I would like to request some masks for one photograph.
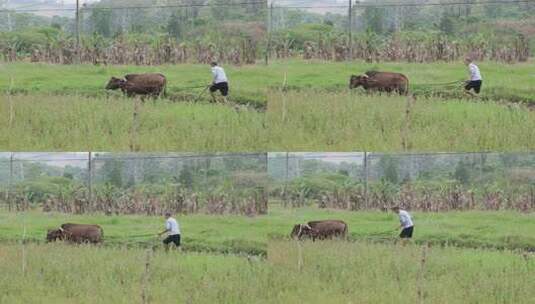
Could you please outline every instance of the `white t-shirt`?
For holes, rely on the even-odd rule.
[[[226,74],[223,68],[222,68],[218,66],[214,66],[216,67],[212,67],[213,80],[214,84],[222,83],[224,82],[228,82]]]
[[[481,74],[479,69],[478,66],[473,63],[470,63],[469,66],[470,75],[470,79],[471,81],[475,81],[482,80]]]
[[[166,228],[168,231],[168,235],[175,235],[180,234],[180,230],[178,222],[173,218],[172,217],[166,220]]]
[[[410,214],[407,211],[403,210],[399,210],[399,217],[401,225],[404,228],[412,227],[414,225],[411,218]]]

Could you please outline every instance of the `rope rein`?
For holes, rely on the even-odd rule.
[[[464,83],[465,80],[458,80],[454,81],[445,83],[433,83],[417,84],[420,86],[444,86],[458,84]]]

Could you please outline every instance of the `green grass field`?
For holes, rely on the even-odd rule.
[[[40,245],[33,244],[25,246],[15,245],[0,245],[0,303],[190,303],[261,303],[256,299],[266,299],[270,292],[265,289],[266,275],[266,264],[259,258],[251,259],[229,255],[219,255],[155,251],[149,260],[148,272],[146,270],[147,250],[81,246],[70,246],[58,244]],[[24,263],[24,273],[22,269]]]
[[[0,65],[0,88],[2,95],[0,106],[0,146],[5,150],[22,151],[68,151],[95,150],[118,151],[265,151],[267,141],[266,128],[263,111],[266,105],[266,88],[263,84],[263,74],[256,66],[228,67],[226,72],[231,80],[231,104],[227,105],[210,103],[208,93],[201,88],[191,89],[192,86],[205,85],[211,81],[211,74],[209,65],[186,65],[153,67],[123,66],[60,65],[18,63]],[[112,75],[120,77],[126,73],[163,72],[168,78],[167,97],[154,102],[148,101],[139,107],[138,122],[134,123],[134,108],[132,99],[123,98],[119,91],[107,91],[103,88]],[[15,94],[10,98],[5,92]],[[200,96],[199,102],[194,102]]]
[[[137,216],[76,215],[53,213],[34,212],[12,213],[4,212],[0,213],[0,242],[7,243],[18,242],[24,239],[31,242],[44,243],[47,230],[59,227],[64,222],[100,224],[104,231],[104,245],[109,246],[120,246],[143,247],[159,246],[164,237],[159,238],[155,235],[164,229],[165,218],[161,217]],[[267,216],[260,216],[252,218],[241,216],[212,216],[211,215],[196,215],[178,216],[177,219],[180,223],[183,241],[183,250],[188,251],[205,251],[223,253],[239,253],[259,255],[265,255],[267,236],[269,234],[270,220]]]
[[[527,151],[535,149],[535,111],[530,111],[518,106],[505,106],[495,102],[474,103],[462,100],[431,98],[420,98],[413,102],[407,115],[407,97],[370,96],[346,92],[334,93],[311,91],[304,91],[298,92],[271,92],[267,115],[267,123],[269,127],[269,147],[273,150],[306,151],[353,151],[357,150],[376,151]]]
[[[276,269],[278,281],[274,281],[272,289],[279,290],[278,299],[281,303],[533,303],[535,291],[532,287],[535,274],[535,257],[507,252],[450,248],[407,246],[329,241],[319,242],[304,242],[274,241],[269,244],[268,255],[270,265]]]
[[[533,297],[532,278],[535,271],[535,257],[523,250],[535,247],[533,214],[528,215],[510,212],[485,212],[415,213],[415,241],[403,247],[395,243],[397,219],[396,215],[376,212],[349,212],[311,208],[286,209],[275,205],[270,206],[270,215],[257,217],[191,215],[178,217],[183,235],[183,251],[164,252],[155,233],[162,230],[164,219],[160,217],[48,214],[39,212],[15,213],[0,212],[0,303],[128,303],[143,302],[143,296],[149,303],[352,303],[357,299],[361,303],[529,303]],[[349,223],[350,231],[349,241],[288,241],[287,237],[293,225],[309,219],[343,219]],[[103,226],[105,238],[103,246],[70,245],[59,242],[44,243],[45,231],[65,222],[94,223]],[[423,247],[419,244],[429,244],[422,264]],[[149,259],[148,272],[146,267],[147,255]]]
[[[535,132],[529,131],[534,129],[535,115],[531,109],[535,103],[535,66],[534,62],[512,65],[484,62],[479,64],[484,78],[483,90],[479,98],[468,98],[459,87],[433,85],[467,78],[466,66],[460,63],[432,63],[426,64],[390,63],[325,63],[318,61],[292,61],[278,62],[278,84],[270,86],[267,123],[269,127],[269,146],[271,150],[314,151],[344,151],[357,150],[380,151],[526,151],[535,148]],[[372,69],[405,73],[410,80],[410,91],[416,95],[416,102],[411,105],[409,115],[407,115],[407,98],[395,96],[366,95],[361,87],[350,92],[348,88],[350,74],[360,74]]]
[[[514,212],[502,211],[496,212],[468,211],[462,212],[428,213],[417,212],[413,213],[415,225],[414,240],[418,244],[428,243],[440,245],[453,245],[462,247],[479,248],[535,249],[535,237],[533,233],[535,229],[535,214],[525,214]],[[398,216],[394,213],[372,212],[350,212],[341,210],[319,209],[315,207],[294,208],[284,208],[277,204],[270,204],[270,212],[271,238],[279,239],[288,237],[294,224],[305,223],[312,220],[333,219],[340,219],[349,224],[349,240],[364,240],[377,242],[392,243],[398,239],[399,230],[395,229],[399,226]]]
[[[309,207],[295,209],[284,208],[277,204],[271,204],[269,214],[252,218],[241,216],[184,215],[178,217],[183,234],[183,248],[187,251],[209,251],[227,253],[265,254],[267,240],[271,238],[279,239],[288,237],[294,224],[321,219],[341,219],[348,223],[350,240],[361,240],[391,243],[397,240],[398,231],[396,229],[399,224],[396,214],[377,212],[349,212],[341,210],[321,209]],[[534,214],[525,214],[505,211],[495,212],[471,211],[467,212],[425,213],[418,212],[413,214],[416,226],[414,238],[415,243],[446,244],[472,248],[527,249],[535,250],[535,227]],[[137,215],[130,216],[75,215],[32,211],[25,213],[0,212],[0,242],[17,242],[23,239],[34,242],[44,242],[47,229],[56,227],[67,222],[99,224],[104,228],[106,246],[139,246],[143,247],[159,245],[161,241],[155,234],[163,229],[164,218]]]
[[[511,252],[432,247],[427,249],[412,245],[402,246],[354,242],[305,242],[273,241],[269,244],[268,259],[198,253],[152,251],[138,248],[118,248],[56,244],[39,245],[35,244],[0,245],[0,302],[5,303],[210,303],[356,303],[457,303],[532,303],[534,292],[532,279],[535,273],[535,260],[533,256]]]
[[[403,73],[410,79],[410,91],[418,95],[425,95],[434,93],[452,97],[464,95],[460,89],[438,84],[450,83],[459,80],[466,80],[468,76],[467,67],[461,63],[398,63],[394,62],[376,63],[367,63],[359,61],[338,63],[317,61],[290,60],[277,62],[269,68],[277,72],[272,75],[275,81],[270,83],[270,89],[280,88],[284,82],[287,90],[293,91],[314,90],[337,92],[348,90],[350,74],[361,74],[369,70],[389,71]],[[477,63],[481,70],[483,81],[481,99],[498,101],[535,103],[535,87],[533,83],[535,79],[535,62],[531,62],[515,64],[504,64],[493,62]],[[357,91],[364,91],[360,87]]]
[[[0,91],[5,92],[11,89],[13,93],[56,95],[79,95],[96,97],[115,96],[121,95],[120,91],[106,91],[104,88],[111,76],[122,77],[127,74],[156,72],[163,73],[167,79],[167,92],[170,100],[194,100],[202,92],[203,88],[190,88],[192,87],[205,86],[211,83],[212,77],[209,65],[190,64],[155,66],[105,66],[83,65],[61,65],[29,63],[0,64]],[[263,84],[266,76],[258,66],[245,66],[239,67],[225,66],[231,89],[231,100],[243,104],[249,103],[253,106],[265,106],[266,100],[266,88]],[[206,101],[209,95],[205,94],[202,98]],[[50,96],[41,102],[54,98]]]
[[[361,62],[343,63],[325,63],[314,61],[274,61],[270,66],[261,65],[234,67],[226,67],[231,83],[231,105],[209,104],[206,93],[199,103],[192,103],[203,90],[190,88],[210,83],[209,65],[124,66],[60,65],[21,63],[0,64],[0,89],[3,93],[0,108],[0,146],[5,150],[43,150],[174,151],[178,150],[201,151],[254,151],[283,149],[288,150],[348,150],[361,149],[381,151],[418,150],[464,151],[469,150],[533,150],[533,113],[524,106],[511,105],[513,101],[531,105],[535,98],[533,63],[508,65],[486,62],[480,64],[484,78],[484,90],[479,101],[460,99],[461,92],[425,84],[455,81],[466,77],[466,67],[459,63],[438,63],[426,64],[392,63],[370,64]],[[373,68],[402,72],[410,77],[412,90],[419,96],[406,123],[406,99],[393,97],[365,96],[358,90],[348,94],[348,77]],[[168,97],[154,102],[147,102],[140,107],[137,124],[133,119],[133,101],[121,97],[121,92],[108,92],[103,88],[110,77],[139,72],[163,72],[168,78]],[[257,109],[268,107],[268,116]],[[441,95],[426,99],[429,94]]]
[[[316,61],[289,60],[272,62],[268,67],[262,64],[241,67],[225,66],[231,87],[231,94],[235,101],[242,103],[265,104],[267,90],[284,86],[291,90],[316,89],[332,91],[339,91],[348,89],[350,75],[357,74],[373,69],[403,73],[409,77],[412,91],[419,93],[432,91],[454,94],[456,90],[447,89],[443,87],[429,84],[445,83],[467,78],[467,67],[461,63],[367,63],[359,61],[337,63]],[[104,66],[82,65],[62,65],[23,63],[0,63],[0,91],[7,92],[13,79],[12,91],[16,93],[79,94],[90,96],[104,96],[108,93],[103,89],[111,76],[120,77],[128,73],[161,72],[168,78],[168,93],[173,98],[181,98],[197,96],[201,89],[188,89],[193,86],[202,86],[211,82],[210,66],[206,65],[192,64],[154,66]],[[535,102],[535,87],[533,87],[535,63],[531,62],[511,65],[492,62],[479,63],[484,80],[482,96],[492,100],[527,101]]]

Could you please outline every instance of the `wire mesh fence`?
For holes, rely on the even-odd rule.
[[[344,61],[354,59],[362,59],[369,62],[392,61],[426,62],[441,61],[457,61],[467,54],[478,60],[493,60],[507,62],[527,61],[530,56],[532,33],[528,29],[533,22],[532,15],[535,10],[534,2],[509,0],[489,1],[456,0],[448,1],[394,1],[388,0],[366,1],[342,0],[270,0],[268,4],[270,8],[272,34],[273,38],[271,52],[273,57],[278,58],[300,57],[304,59],[314,59],[334,61]]]
[[[279,201],[285,206],[299,207],[315,203],[322,208],[336,208],[352,210],[373,209],[385,210],[394,205],[400,205],[406,208],[427,211],[470,210],[502,210],[535,211],[535,154],[525,153],[455,153],[399,154],[359,153],[350,154],[326,153],[270,153],[268,170],[272,184],[270,194],[274,202]]]
[[[0,57],[9,62],[23,60],[64,64],[78,63],[152,65],[186,63],[209,63],[214,60],[232,64],[253,64],[264,55],[266,40],[266,22],[267,0],[115,0],[87,1],[81,0],[76,3],[60,1],[50,1],[26,5],[12,5],[0,3]],[[37,32],[34,27],[41,27]]]
[[[192,213],[257,215],[267,213],[267,194],[265,190],[267,183],[267,157],[266,153],[252,154],[139,154],[87,153],[1,153],[0,158],[0,188],[3,194],[0,203],[5,209],[12,211],[23,211],[31,209],[41,209],[46,212],[125,214],[137,214],[158,215],[168,211],[185,214]]]

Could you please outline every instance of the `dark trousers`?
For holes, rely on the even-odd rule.
[[[470,81],[466,84],[465,89],[465,90],[470,91],[468,90],[474,89],[475,92],[479,94],[481,89],[482,83],[481,79],[476,81]]]
[[[175,235],[171,235],[164,239],[163,242],[166,245],[170,244],[171,242],[174,243],[178,248],[180,245],[181,238],[179,233]]]
[[[403,229],[400,234],[400,238],[412,238],[413,230],[414,230],[414,226],[412,226]]]

